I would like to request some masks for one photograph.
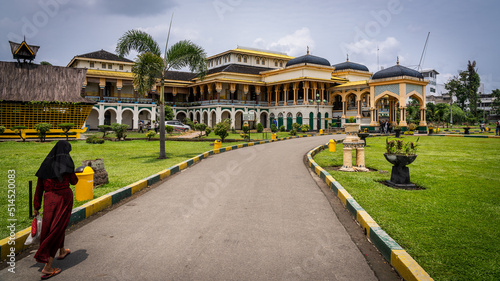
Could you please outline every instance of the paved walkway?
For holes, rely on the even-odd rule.
[[[304,154],[315,146],[326,143],[333,136],[321,136],[289,140],[239,149],[211,157],[172,177],[153,189],[73,231],[66,238],[66,245],[74,252],[63,261],[55,261],[55,266],[63,268],[63,272],[50,280],[377,280],[365,259],[335,215],[328,201],[311,176],[303,161]],[[35,262],[32,254],[16,263],[16,275],[2,270],[0,274],[0,280],[39,280],[42,265]]]

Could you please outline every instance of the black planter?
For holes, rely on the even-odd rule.
[[[395,137],[398,138],[400,137],[401,130],[394,130],[395,134]]]
[[[358,138],[359,136],[360,140],[363,140],[365,144],[366,147],[367,145],[366,139],[369,135],[369,133],[358,133]]]
[[[406,187],[404,188],[412,187],[416,187],[416,185],[411,183],[410,179],[409,168],[405,166],[411,164],[417,157],[417,155],[403,155],[389,154],[385,153],[384,155],[387,161],[388,161],[393,165],[391,173],[391,179],[386,183],[395,187]]]
[[[464,134],[471,134],[469,132],[470,128],[471,127],[465,127],[464,130]]]

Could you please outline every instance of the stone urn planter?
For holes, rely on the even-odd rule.
[[[363,133],[358,133],[358,136],[360,139],[361,140],[365,143],[365,146],[367,146],[366,138],[371,134],[367,133],[361,132]]]
[[[397,138],[399,138],[400,137],[401,129],[394,129],[396,139]]]
[[[413,162],[414,162],[418,155],[391,154],[384,153],[385,159],[393,165],[391,173],[391,179],[385,182],[391,186],[396,187],[411,188],[416,186],[415,184],[411,183],[410,179],[409,168],[405,167]]]
[[[466,135],[470,134],[469,130],[472,128],[468,127],[464,127],[464,134],[468,134]]]

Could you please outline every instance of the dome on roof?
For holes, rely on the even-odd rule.
[[[423,79],[423,75],[419,72],[415,70],[397,64],[397,65],[381,70],[377,72],[373,75],[371,79],[380,79],[396,77],[403,76],[408,76]]]
[[[350,69],[354,70],[363,71],[369,72],[369,69],[364,65],[348,61],[341,63],[331,66],[335,67],[335,71],[345,70]]]
[[[326,59],[319,57],[311,55],[310,56],[308,52],[306,55],[298,57],[295,58],[290,60],[286,63],[286,67],[290,66],[304,63],[309,64],[315,64],[319,65],[330,66],[330,62]]]

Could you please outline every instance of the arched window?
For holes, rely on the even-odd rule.
[[[231,59],[231,56],[229,54],[228,56],[228,60],[230,63]]]
[[[275,67],[279,66],[278,65],[278,61],[276,60],[273,62],[275,63]]]
[[[297,113],[296,117],[302,117],[302,113],[300,112],[298,113]]]
[[[225,56],[225,60],[224,60],[226,64],[227,62],[227,56]]]
[[[248,56],[244,56],[243,58],[243,62],[246,63],[247,63],[248,58],[246,57]]]
[[[241,62],[241,55],[238,55],[238,60],[237,58],[238,62]]]
[[[262,65],[265,65],[265,59],[262,59]]]
[[[287,112],[287,118],[293,118],[293,114],[289,112],[288,114]]]
[[[259,58],[256,58],[256,64],[260,64],[260,62]]]
[[[284,62],[280,61],[280,67],[283,67],[283,63]]]

